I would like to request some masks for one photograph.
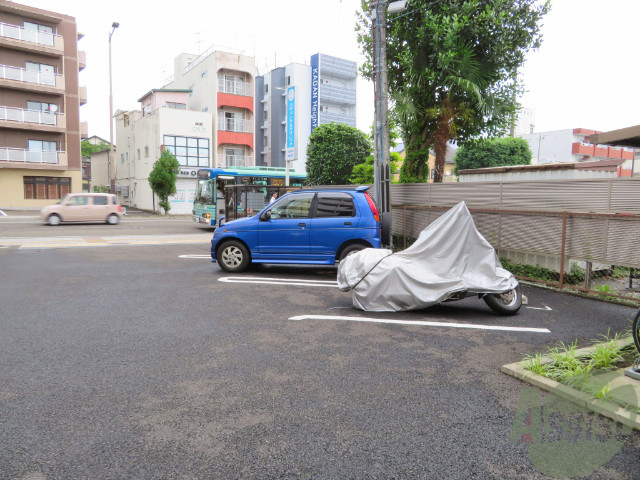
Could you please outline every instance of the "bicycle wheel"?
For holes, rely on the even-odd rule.
[[[638,351],[640,351],[640,309],[636,314],[633,321],[632,332],[635,345]]]

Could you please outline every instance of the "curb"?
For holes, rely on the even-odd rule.
[[[640,430],[640,415],[626,410],[613,403],[598,399],[591,395],[555,381],[529,371],[524,368],[523,361],[501,366],[501,372],[554,394],[588,410],[614,420],[636,430]],[[635,381],[635,385],[632,385],[636,392],[637,405],[640,406],[640,381]],[[575,350],[578,353],[586,353],[594,350],[593,346]],[[552,360],[550,356],[546,355],[541,358],[541,364],[550,363]],[[620,339],[617,343],[624,343]]]

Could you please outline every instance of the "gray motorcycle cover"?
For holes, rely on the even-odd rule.
[[[393,254],[391,250],[368,248],[351,255],[339,263],[337,280],[340,290],[352,292],[353,305],[361,310],[386,312],[422,309],[444,301],[457,292],[467,291],[474,293],[503,293],[515,288],[519,284],[514,276],[502,267],[494,249],[478,231],[464,202],[460,202],[422,231],[414,244],[406,250]]]

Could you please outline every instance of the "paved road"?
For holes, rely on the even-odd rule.
[[[627,329],[633,309],[524,286],[529,303],[518,316],[506,319],[493,314],[484,303],[473,298],[421,311],[392,314],[363,313],[351,308],[350,295],[333,288],[334,268],[262,267],[234,277],[222,272],[207,259],[208,241],[187,244],[164,244],[94,248],[2,248],[0,256],[0,477],[15,479],[124,478],[461,478],[547,478],[531,463],[526,443],[507,440],[524,384],[499,372],[499,368],[558,341],[577,341],[582,346],[606,331]],[[640,434],[624,435],[619,453],[586,478],[636,479],[640,470]],[[492,330],[299,318],[308,315],[333,316],[547,329],[549,333]],[[123,226],[102,226],[96,237]],[[65,236],[76,226],[61,228]]]

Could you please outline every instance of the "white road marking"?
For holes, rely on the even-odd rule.
[[[540,333],[551,333],[549,329],[543,328],[515,327],[505,326],[499,326],[472,324],[453,323],[447,322],[419,321],[411,321],[360,317],[338,316],[314,315],[302,315],[300,316],[291,317],[288,319],[293,321],[310,320],[350,321],[359,322],[364,322],[423,326],[443,327],[454,328],[489,330]]]
[[[179,255],[179,258],[196,259],[202,259],[206,258],[210,260],[211,259],[211,255],[192,255],[186,254],[188,255]]]
[[[552,311],[552,309],[548,306],[543,307],[545,308],[533,307],[526,307],[524,308],[538,310],[548,311]]]
[[[306,280],[286,279],[277,278],[255,277],[222,277],[217,280],[221,282],[232,283],[266,284],[273,285],[282,285],[305,286],[326,287],[337,288],[337,281]]]

